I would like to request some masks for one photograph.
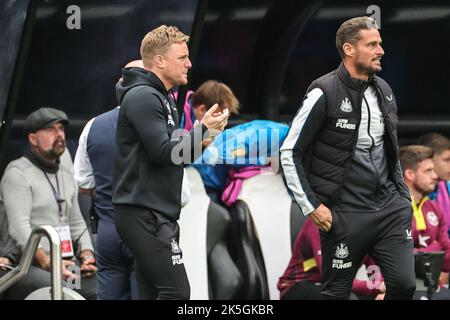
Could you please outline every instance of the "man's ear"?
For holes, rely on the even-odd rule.
[[[154,58],[154,65],[159,68],[161,69],[165,67],[165,60],[163,56],[161,55],[156,55]]]
[[[406,169],[405,171],[404,169],[404,175],[403,173],[405,180],[411,181],[414,181],[415,177],[415,173],[414,171],[410,169]]]
[[[343,44],[343,51],[346,56],[353,57],[354,55],[354,46],[351,44],[346,42],[346,43]]]
[[[36,133],[29,133],[28,136],[28,140],[30,145],[36,147],[38,145],[37,141],[37,137]]]

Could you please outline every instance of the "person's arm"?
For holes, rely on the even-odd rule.
[[[303,165],[303,159],[304,155],[316,138],[324,123],[326,116],[326,102],[324,92],[319,88],[314,88],[307,93],[303,101],[301,106],[294,119],[288,134],[283,144],[280,149],[280,159],[286,183],[290,192],[304,215],[312,214],[311,217],[316,225],[323,230],[328,230],[331,226],[331,213],[329,209],[320,202],[312,189],[307,179]]]
[[[31,234],[32,229],[31,224],[32,196],[31,187],[26,178],[22,170],[16,167],[8,167],[4,174],[1,184],[1,190],[3,197],[3,202],[9,227],[9,233],[12,238],[20,249],[23,250]]]
[[[81,269],[84,273],[84,276],[90,276],[94,274],[97,271],[96,262],[93,252],[90,250],[83,250],[80,255],[81,265]]]
[[[95,186],[95,181],[92,167],[87,151],[87,140],[89,133],[90,129],[95,118],[93,118],[87,123],[82,132],[79,139],[79,142],[75,157],[74,164],[74,178],[77,183],[79,188],[81,192],[87,193],[91,193],[91,191]]]
[[[443,214],[441,210],[437,205],[433,205],[435,210],[435,214],[437,215],[439,223],[436,238],[436,240],[440,245],[445,254],[444,265],[443,263],[442,271],[447,274],[450,270],[450,240],[448,234],[447,228],[447,224]]]
[[[436,239],[425,247],[415,247],[413,252],[428,252],[445,251],[445,257],[443,269],[446,272],[450,271],[450,241],[448,237],[445,220],[443,216],[442,212],[439,206],[438,206],[433,202],[429,202],[433,204],[432,208],[436,215],[439,223],[437,232]]]
[[[4,258],[9,260],[11,265],[17,263],[18,258],[17,256],[18,254],[16,246],[14,242],[9,233],[9,229],[6,214],[3,210],[0,210],[0,257],[4,257]]]
[[[71,200],[72,204],[71,210],[68,210],[68,218],[71,233],[72,241],[78,242],[78,247],[80,252],[87,250],[94,251],[92,243],[88,229],[86,225],[85,221],[82,216],[78,201],[78,193],[74,192]],[[74,188],[76,188],[74,181]]]
[[[43,269],[49,271],[51,271],[51,261],[50,256],[42,249],[40,248],[36,250],[35,257],[35,261],[39,267],[40,266]]]
[[[17,246],[22,250],[23,250],[31,234],[31,221],[32,200],[31,187],[28,183],[23,172],[18,168],[12,167],[7,169],[2,180],[1,185],[5,209],[9,226],[9,233],[16,242]],[[43,269],[50,271],[50,258],[39,245],[34,257],[36,263]]]
[[[2,256],[0,253],[0,269],[3,270],[8,270],[8,268],[3,266],[11,266],[12,264],[12,260],[8,257]]]
[[[154,94],[143,86],[135,89],[135,95],[127,94],[122,102],[122,106],[126,109],[126,116],[136,130],[144,147],[145,151],[151,162],[162,165],[171,165],[191,162],[194,154],[201,155],[201,141],[203,140],[205,132],[213,129],[224,130],[221,127],[226,125],[226,116],[217,116],[215,120],[212,115],[217,108],[212,107],[205,115],[204,120],[201,125],[195,127],[186,135],[181,134],[182,128],[177,137],[169,135],[167,126],[168,126],[164,111],[160,101]]]
[[[39,267],[40,266],[43,269],[47,271],[51,272],[51,260],[50,256],[42,249],[40,248],[36,251],[35,256],[35,261]],[[66,279],[73,276],[73,273],[67,269],[70,266],[72,266],[76,264],[71,260],[62,259],[62,263],[61,265],[62,269],[62,273],[63,279]]]

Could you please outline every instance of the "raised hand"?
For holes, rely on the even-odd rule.
[[[218,111],[219,106],[217,105],[219,104],[214,104],[205,114],[201,121],[201,123],[205,125],[211,132],[213,134],[209,134],[213,136],[214,136],[223,131],[227,124],[228,116],[229,118],[229,113],[228,109],[224,109],[224,111],[222,112]]]

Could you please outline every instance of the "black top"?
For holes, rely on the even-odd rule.
[[[181,193],[183,174],[183,163],[190,163],[194,157],[201,154],[201,140],[208,129],[203,125],[197,126],[187,134],[181,136],[179,126],[179,120],[175,103],[168,93],[160,79],[152,72],[139,68],[134,67],[123,70],[123,81],[117,84],[116,89],[119,102],[121,106],[117,126],[117,156],[113,181],[113,204],[134,205],[156,211],[173,220],[178,220],[181,208]]]
[[[400,195],[410,200],[409,191],[404,183],[398,155],[397,127],[397,108],[395,98],[391,88],[384,80],[377,76],[370,77],[367,82],[352,78],[342,63],[338,69],[314,81],[309,87],[286,140],[292,148],[292,156],[287,152],[284,160],[287,164],[292,163],[296,171],[297,180],[292,179],[290,186],[292,192],[300,195],[295,198],[306,215],[322,203],[331,208],[342,202],[343,190],[344,183],[356,166],[351,166],[354,159],[358,137],[358,131],[361,119],[361,108],[364,92],[370,84],[375,88],[378,103],[385,124],[384,141],[382,149],[372,151],[382,157],[383,168],[377,168],[383,172],[383,178],[372,173],[376,166],[371,165],[371,170],[363,172],[359,170],[356,178],[365,183],[372,198],[378,194],[390,196],[392,191],[391,185],[385,190],[388,182],[392,182]],[[387,200],[383,197],[375,205]],[[371,204],[363,203],[364,207],[371,207]],[[283,164],[283,170],[291,168]],[[284,173],[290,175],[291,171]]]

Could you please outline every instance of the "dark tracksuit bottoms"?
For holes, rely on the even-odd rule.
[[[411,204],[404,198],[400,196],[392,203],[384,209],[374,212],[340,212],[332,209],[332,228],[327,232],[320,231],[323,262],[322,266],[324,282],[322,288],[322,293],[325,299],[349,299],[353,280],[366,254],[369,254],[380,268],[383,277],[387,288],[385,299],[411,299],[415,290],[415,277],[412,234],[411,227],[413,214]]]
[[[115,222],[118,233],[134,254],[135,260],[135,271],[139,290],[140,298],[144,300],[157,299],[188,300],[190,297],[190,288],[189,283],[184,265],[182,261],[182,252],[178,245],[179,241],[179,228],[178,223],[154,211],[141,207],[126,205],[114,205],[115,213]]]

